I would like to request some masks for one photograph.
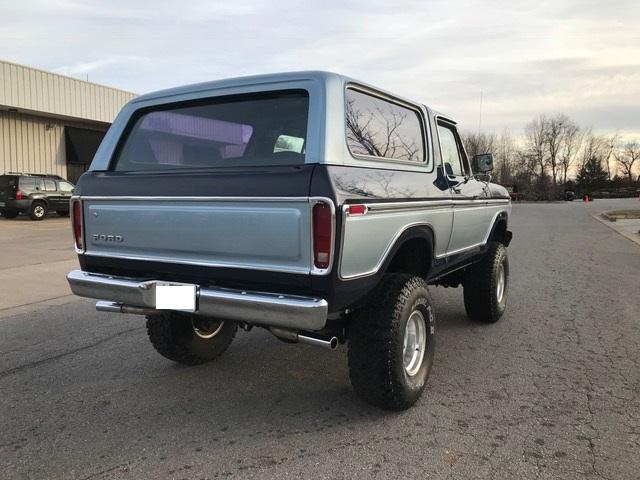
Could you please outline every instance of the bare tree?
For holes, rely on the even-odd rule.
[[[496,165],[496,176],[500,183],[513,183],[515,172],[517,148],[514,140],[509,131],[505,130],[497,139],[496,144],[493,151]]]
[[[596,157],[600,160],[604,159],[605,141],[602,137],[595,134],[589,129],[585,133],[582,144],[582,148],[579,157],[579,170],[584,168],[587,163]]]
[[[559,114],[550,118],[541,117],[541,128],[548,155],[548,164],[551,169],[551,178],[554,188],[557,183],[557,175],[559,168],[559,159],[564,140],[564,133],[565,125],[571,120],[564,114]]]
[[[538,162],[536,158],[532,155],[525,149],[518,149],[515,156],[515,161],[516,173],[522,176],[523,174],[530,182],[534,177],[538,176]]]
[[[634,165],[640,158],[640,144],[635,140],[631,142],[628,142],[621,151],[614,154],[615,159],[618,165],[623,171],[623,172],[628,178],[630,184],[633,183],[633,173]]]
[[[381,154],[376,145],[369,128],[370,125],[373,120],[373,116],[368,116],[368,118],[358,110],[355,109],[355,101],[349,101],[347,106],[346,113],[347,139],[353,142],[360,144],[362,148],[364,148],[367,154],[381,156]]]
[[[515,142],[509,131],[505,130],[501,135],[490,133],[461,132],[460,136],[466,152],[470,159],[476,155],[487,153],[492,153],[494,157],[494,168],[496,177],[500,183],[512,183],[514,171],[517,167]]]
[[[374,111],[362,112],[356,108],[354,100],[347,103],[346,116],[347,138],[351,142],[359,145],[367,155],[382,157],[397,158],[410,161],[416,159],[422,151],[422,146],[413,141],[409,144],[398,131],[407,118],[408,113],[392,111],[385,112],[378,108]]]
[[[615,148],[615,144],[618,138],[618,132],[608,137],[602,137],[603,145],[603,154],[604,152],[603,160],[605,164],[607,172],[608,180],[612,179],[611,171],[610,160]]]
[[[548,163],[546,130],[547,118],[543,115],[541,115],[525,125],[525,151],[522,158],[526,158],[525,164],[530,165],[535,165],[539,179],[539,185],[543,197],[546,197],[546,179]]]
[[[582,135],[579,127],[575,122],[567,118],[567,122],[563,124],[563,140],[562,145],[558,154],[558,163],[560,167],[562,175],[562,183],[566,185],[569,170],[573,167],[577,154],[580,149],[582,141]]]
[[[466,153],[468,154],[470,158],[478,154],[493,153],[497,142],[497,138],[495,134],[483,133],[461,132],[460,136],[465,148]]]

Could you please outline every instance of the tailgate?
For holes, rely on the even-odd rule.
[[[309,273],[311,262],[311,204],[306,197],[245,199],[231,198],[165,197],[90,198],[86,196],[83,200],[86,254],[91,255],[178,263],[300,273]]]

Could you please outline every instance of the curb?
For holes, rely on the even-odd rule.
[[[629,233],[623,230],[617,225],[615,221],[609,221],[604,218],[600,213],[596,215],[592,215],[592,217],[601,223],[613,230],[620,235],[635,243],[640,246],[640,234],[635,234]]]
[[[601,213],[602,217],[609,221],[614,222],[617,220],[629,220],[640,219],[639,212],[640,214],[640,209],[634,209],[639,211],[638,212],[629,214],[628,213],[624,214],[615,214],[615,212],[624,211],[622,210],[612,210]],[[628,209],[628,211],[635,210],[633,209]]]

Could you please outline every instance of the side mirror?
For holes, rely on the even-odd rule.
[[[474,173],[485,173],[489,172],[493,170],[493,155],[490,153],[475,155],[472,160],[472,168]]]

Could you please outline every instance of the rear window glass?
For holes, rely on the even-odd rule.
[[[352,154],[413,162],[421,162],[425,161],[423,133],[420,118],[417,111],[383,99],[352,89],[346,89],[346,115],[347,143]]]
[[[294,165],[305,163],[304,147],[307,133],[308,95],[307,91],[291,91],[248,94],[211,99],[193,104],[148,111],[139,116],[111,165],[113,170],[126,171],[235,166]]]
[[[6,188],[15,186],[16,182],[16,178],[15,177],[5,176],[0,176],[0,188]]]

